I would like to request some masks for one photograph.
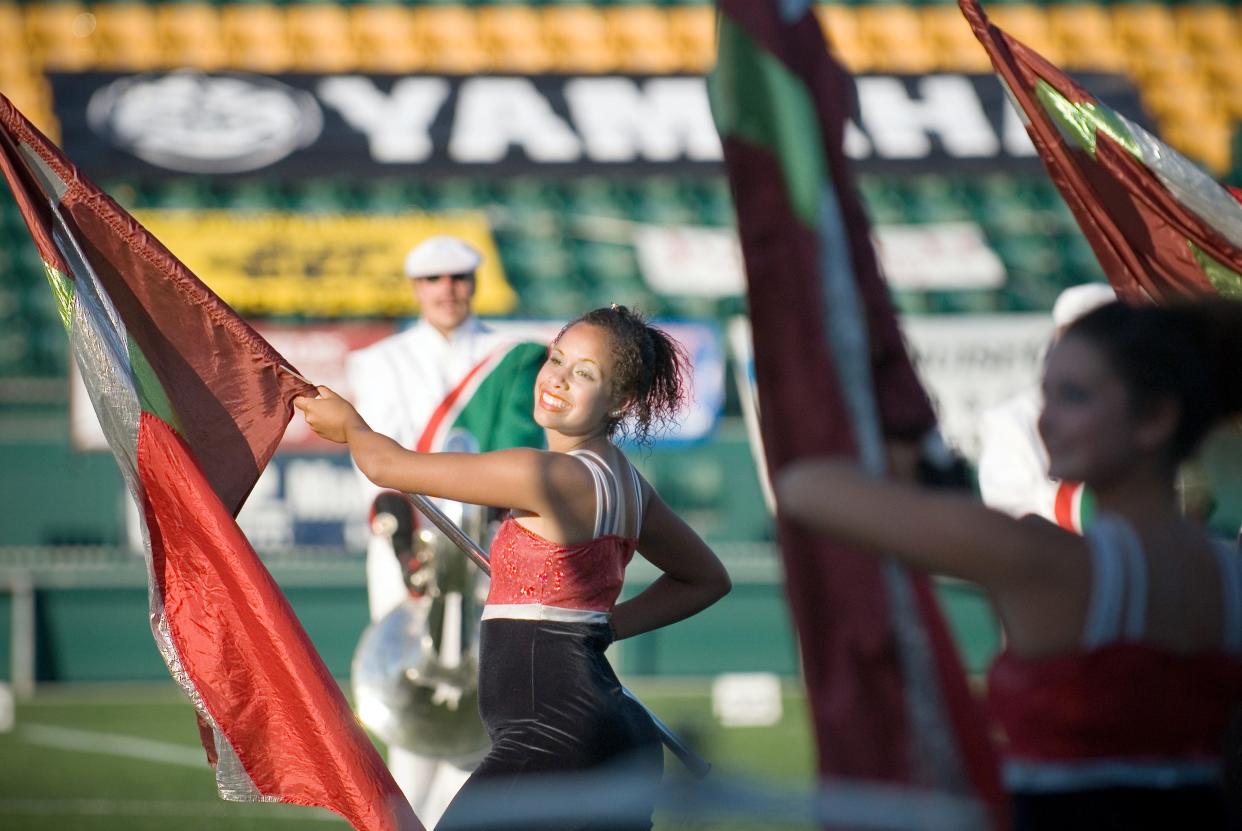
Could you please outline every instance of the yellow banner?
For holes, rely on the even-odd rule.
[[[295,315],[316,317],[403,316],[416,313],[412,290],[402,271],[405,254],[417,243],[432,235],[451,234],[469,242],[483,254],[474,307],[480,315],[503,315],[512,311],[518,298],[507,281],[484,213],[473,212],[448,215],[405,214],[401,215],[317,215],[215,211],[148,210],[135,212],[136,217],[202,280],[240,313],[259,316]]]

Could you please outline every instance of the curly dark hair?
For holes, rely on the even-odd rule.
[[[610,335],[614,360],[613,391],[621,398],[632,402],[622,416],[608,419],[607,430],[610,437],[627,438],[640,444],[650,444],[653,435],[670,427],[689,396],[687,381],[691,361],[683,346],[662,330],[649,324],[640,312],[616,304],[588,312],[565,325],[553,340],[554,345],[572,327],[583,322],[604,329]]]

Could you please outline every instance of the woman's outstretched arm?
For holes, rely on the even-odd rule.
[[[805,527],[868,551],[888,555],[917,570],[961,578],[995,590],[1004,590],[1006,586],[1027,584],[1049,568],[1056,552],[1082,545],[1080,541],[1052,525],[1024,523],[985,507],[973,498],[957,493],[932,490],[863,473],[854,463],[843,459],[824,457],[796,461],[785,466],[775,478],[778,512]]]
[[[652,491],[646,510],[638,545],[638,551],[664,573],[658,579],[636,596],[616,606],[613,612],[612,625],[619,639],[643,633],[684,619],[708,607],[730,591],[731,581],[723,565],[702,539]]]
[[[567,495],[592,494],[589,474],[581,464],[569,457],[527,448],[518,448],[481,454],[463,453],[423,453],[407,450],[390,438],[372,431],[350,403],[325,387],[319,387],[320,399],[299,398],[293,403],[304,414],[308,425],[320,436],[335,442],[347,444],[356,464],[365,476],[380,487],[476,504],[517,509],[543,515],[555,508],[561,511]]]

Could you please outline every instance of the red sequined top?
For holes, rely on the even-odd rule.
[[[491,545],[492,578],[487,603],[489,607],[534,605],[609,614],[620,594],[625,569],[635,553],[637,540],[610,533],[576,545],[564,545],[550,541],[527,529],[510,516],[502,524]],[[507,615],[499,614],[484,615],[490,617]]]

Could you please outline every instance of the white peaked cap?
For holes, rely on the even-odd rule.
[[[1059,329],[1066,327],[1095,309],[1115,301],[1116,297],[1114,290],[1107,283],[1086,283],[1067,288],[1060,293],[1055,302],[1052,311],[1053,324]]]
[[[482,260],[482,255],[474,247],[455,237],[446,235],[440,235],[426,239],[410,250],[405,259],[404,270],[407,277],[412,278],[429,277],[445,274],[455,274],[475,272]]]

